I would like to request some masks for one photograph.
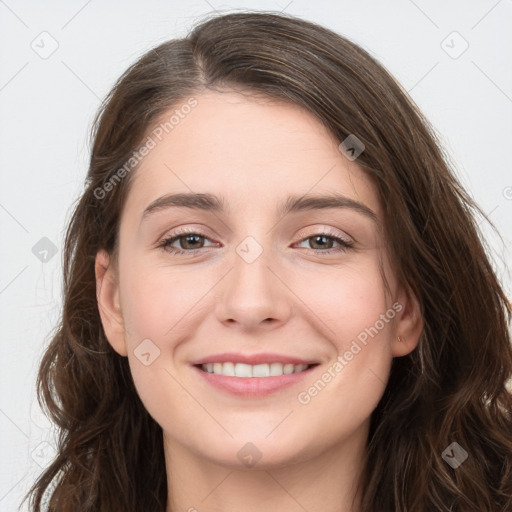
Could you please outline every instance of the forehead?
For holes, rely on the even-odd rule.
[[[148,132],[155,144],[136,169],[132,178],[134,182],[125,206],[126,211],[142,212],[149,202],[165,193],[178,192],[209,192],[226,198],[230,210],[242,209],[256,214],[268,205],[282,202],[286,196],[300,194],[340,193],[362,202],[378,214],[379,207],[377,194],[369,177],[357,164],[346,159],[337,148],[340,142],[312,113],[294,104],[232,92],[210,92],[194,96],[197,105],[179,117],[174,116],[174,123],[165,125],[180,106],[173,107],[154,124]],[[168,128],[158,138],[151,134],[159,126]]]

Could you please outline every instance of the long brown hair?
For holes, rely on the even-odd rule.
[[[363,512],[512,511],[512,395],[506,386],[512,376],[511,307],[498,280],[475,218],[482,213],[458,181],[432,127],[394,78],[362,48],[330,30],[292,16],[259,11],[215,16],[202,21],[183,39],[171,40],[149,51],[123,74],[109,93],[95,119],[91,157],[85,189],[76,204],[65,236],[63,308],[61,320],[42,359],[37,380],[38,400],[59,428],[58,454],[30,490],[31,510],[39,511],[44,500],[52,512],[165,512],[167,489],[162,430],[145,409],[134,387],[127,359],[116,354],[105,337],[98,310],[94,264],[97,251],[105,248],[115,259],[121,211],[133,177],[133,169],[112,185],[112,177],[124,166],[161,116],[192,96],[209,89],[233,88],[292,102],[309,110],[341,141],[353,133],[366,145],[357,162],[372,178],[383,206],[387,246],[399,282],[413,288],[420,302],[425,326],[418,345],[408,356],[394,358],[386,390],[371,418],[366,469],[363,481]],[[453,453],[454,442],[469,454],[457,469],[446,462],[443,452]]]

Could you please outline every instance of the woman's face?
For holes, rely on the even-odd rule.
[[[105,332],[115,351],[128,358],[136,388],[148,412],[163,428],[168,449],[185,449],[213,463],[242,467],[257,462],[261,467],[309,459],[317,455],[366,438],[370,415],[383,395],[393,357],[406,355],[415,347],[422,326],[416,299],[397,286],[385,251],[386,241],[381,230],[382,210],[375,187],[365,173],[339,150],[337,141],[312,114],[294,105],[252,99],[234,92],[197,94],[197,104],[169,128],[150,133],[154,143],[138,168],[122,214],[117,276],[104,251],[98,253],[96,264],[100,311]],[[205,373],[198,364],[217,357],[213,370],[233,376]],[[189,206],[161,198],[179,193]],[[314,200],[319,197],[337,198],[338,205]],[[196,194],[209,195],[202,203],[189,199]],[[391,294],[384,287],[381,266],[389,282]],[[305,371],[296,363],[315,363]],[[262,376],[244,377],[249,371]]]

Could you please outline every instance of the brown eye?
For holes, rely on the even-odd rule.
[[[176,240],[179,240],[180,242],[181,247],[185,249],[196,249],[200,247],[197,247],[201,238],[204,238],[199,235],[195,234],[186,234],[188,235],[183,235],[176,237]]]
[[[177,233],[163,240],[159,247],[173,254],[192,254],[204,248],[204,240],[210,240],[205,236],[196,232],[180,232],[182,233]],[[172,246],[177,242],[179,243],[179,247]]]
[[[308,240],[312,240],[313,242],[309,244],[311,245],[313,249],[329,249],[333,247],[334,241],[333,237],[328,237],[324,235],[316,235],[314,236],[309,238]]]
[[[311,250],[315,251],[319,254],[328,254],[346,251],[353,247],[353,242],[344,239],[331,233],[319,233],[303,239],[300,243],[308,242]],[[336,242],[340,247],[332,247]],[[309,249],[307,246],[306,249]]]

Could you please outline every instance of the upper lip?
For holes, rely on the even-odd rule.
[[[251,365],[276,363],[287,364],[292,364],[296,365],[303,364],[309,365],[318,364],[318,361],[310,359],[302,359],[294,356],[290,356],[279,354],[265,353],[253,354],[231,353],[226,352],[201,358],[191,363],[194,365],[198,365],[212,363],[222,363],[227,362],[248,364]]]

